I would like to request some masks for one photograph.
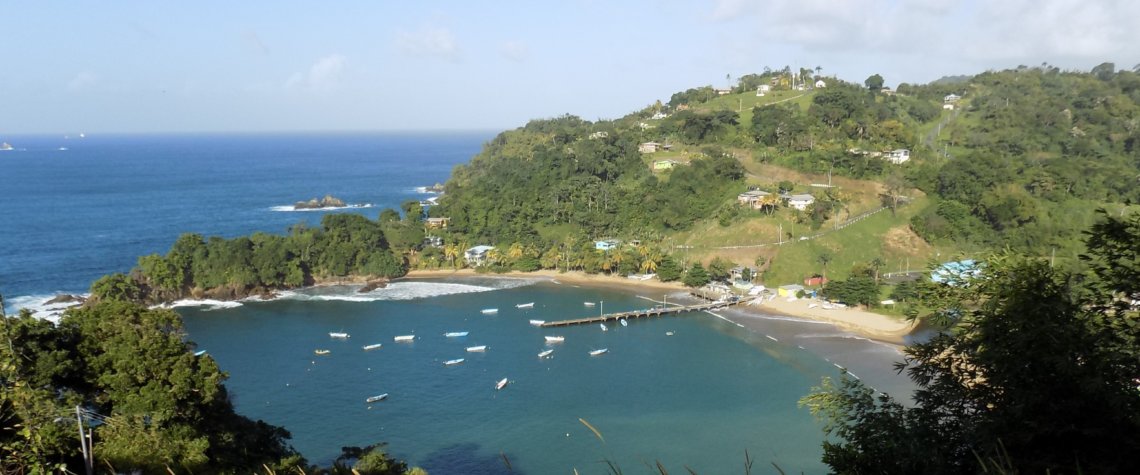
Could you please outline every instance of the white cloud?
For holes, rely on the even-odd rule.
[[[69,81],[66,86],[67,91],[72,92],[80,92],[88,89],[98,82],[99,78],[97,75],[89,71],[82,71]]]
[[[451,61],[457,61],[461,59],[461,51],[453,35],[447,28],[427,26],[415,31],[401,31],[397,33],[396,46],[405,54],[420,57],[425,56],[434,57]]]
[[[294,73],[285,83],[285,89],[304,89],[318,91],[325,91],[333,89],[337,86],[347,63],[347,59],[339,54],[333,54],[328,56],[321,58],[312,65],[306,73]]]
[[[501,48],[501,52],[504,57],[513,61],[522,63],[528,60],[530,55],[529,47],[524,43],[517,41],[506,41]]]

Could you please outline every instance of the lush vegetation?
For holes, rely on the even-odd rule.
[[[989,260],[981,276],[957,286],[920,281],[917,291],[931,318],[952,323],[954,330],[907,348],[904,368],[918,387],[911,408],[846,376],[838,383],[829,380],[801,402],[820,418],[832,439],[824,442],[824,460],[837,473],[1070,473],[1134,473],[1140,470],[1140,422],[1140,314],[1136,305],[1140,296],[1140,215],[1120,218],[1105,215],[1090,233],[1084,258],[1092,270],[1088,275],[1075,275],[1051,267],[1047,261],[1003,253]]]

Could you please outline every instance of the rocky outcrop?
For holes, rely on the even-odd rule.
[[[386,288],[390,280],[387,279],[370,280],[362,287],[356,292],[361,293],[366,293],[378,289]]]
[[[345,207],[346,203],[344,201],[327,194],[326,196],[319,200],[315,198],[308,201],[300,201],[294,204],[294,209],[311,209],[336,208]]]
[[[46,305],[61,304],[81,304],[85,302],[86,298],[79,296],[68,294],[60,294],[45,302]]]

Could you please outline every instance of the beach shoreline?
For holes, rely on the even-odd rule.
[[[906,336],[916,329],[912,322],[897,320],[887,316],[853,308],[842,308],[824,309],[818,300],[800,299],[790,302],[783,298],[779,297],[756,305],[740,305],[733,308],[741,311],[729,313],[722,318],[744,325],[753,330],[757,330],[756,324],[764,317],[774,315],[829,323],[842,330],[877,341],[898,347],[904,345]],[[472,269],[440,269],[436,270],[412,270],[405,276],[394,280],[442,278],[456,277],[461,278],[483,277],[496,278],[525,278],[547,280],[559,284],[581,285],[603,287],[620,287],[633,292],[650,290],[689,294],[690,290],[679,282],[663,282],[656,280],[637,280],[617,276],[596,274],[592,275],[577,271],[565,272],[546,270],[531,272],[511,272],[499,274],[477,273]],[[818,305],[813,308],[808,307],[813,303]]]

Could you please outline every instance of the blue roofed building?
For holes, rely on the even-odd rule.
[[[959,260],[961,261],[948,262],[933,270],[930,277],[933,282],[942,283],[955,286],[966,285],[970,280],[979,276],[981,272],[981,264],[972,259]]]

